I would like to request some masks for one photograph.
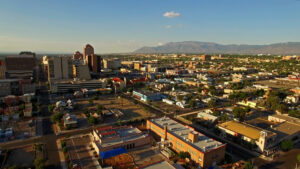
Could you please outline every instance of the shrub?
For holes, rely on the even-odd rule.
[[[290,140],[285,140],[281,142],[281,147],[284,151],[288,151],[293,148],[293,142]]]

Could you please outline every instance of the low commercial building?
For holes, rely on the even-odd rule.
[[[266,151],[270,148],[275,145],[275,141],[277,136],[277,134],[273,132],[245,123],[241,123],[236,121],[228,121],[221,124],[218,124],[217,127],[223,132],[223,136],[227,136],[225,134],[231,135],[234,137],[240,138],[240,139],[250,143],[258,145],[257,146],[259,151],[262,152]]]
[[[50,89],[52,93],[62,93],[78,91],[82,89],[96,89],[105,88],[106,86],[106,82],[103,80],[96,80],[80,81],[68,80],[65,80],[61,81],[52,81],[50,84]]]
[[[144,92],[140,91],[133,91],[133,96],[138,98],[143,101],[147,102],[148,101],[159,101],[165,98],[166,98],[166,96],[160,93],[150,92],[151,91],[147,92],[143,91]]]
[[[100,128],[93,130],[92,134],[93,136],[93,140],[92,144],[94,148],[97,153],[113,150],[113,149],[124,148],[128,150],[148,145],[151,145],[151,138],[148,133],[144,133],[137,128],[130,126],[124,126],[116,127],[109,126],[101,128]]]
[[[274,123],[271,125],[270,126],[270,130],[276,133],[277,133],[278,137],[277,141],[278,145],[281,141],[286,140],[291,140],[295,142],[299,141],[300,139],[300,120],[297,118],[292,117],[285,115],[281,115],[276,114],[272,115],[269,115],[267,120]]]
[[[103,59],[103,67],[106,69],[119,70],[121,67],[121,60],[117,58],[114,58],[110,59]]]
[[[215,116],[214,115],[203,112],[200,112],[197,114],[197,118],[199,118],[210,122],[213,123],[217,121],[219,117]]]
[[[190,153],[192,159],[197,163],[203,168],[208,168],[211,166],[213,166],[222,161],[225,155],[226,144],[216,141],[196,131],[190,126],[185,126],[167,117],[163,117],[161,118],[147,120],[147,129],[151,130],[162,138],[162,142],[167,143],[163,145],[168,145],[174,150],[178,153],[182,151]]]
[[[252,108],[256,108],[257,106],[257,102],[256,101],[252,101],[244,100],[236,103],[239,105],[244,106]]]
[[[91,78],[89,68],[87,64],[80,64],[76,65],[73,65],[73,77],[81,80],[90,80]]]
[[[68,113],[63,116],[64,127],[69,128],[73,128],[77,127],[77,125],[78,121],[76,116]]]

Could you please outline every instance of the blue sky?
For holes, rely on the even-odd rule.
[[[94,46],[96,53],[105,53],[130,52],[142,46],[154,46],[168,42],[193,40],[197,41],[214,42],[225,44],[264,44],[293,41],[300,41],[300,0],[0,0],[0,52],[17,52],[23,50],[30,50],[38,53],[45,52],[58,52],[63,53],[67,52],[72,53],[77,50],[81,51],[84,44],[89,43]]]

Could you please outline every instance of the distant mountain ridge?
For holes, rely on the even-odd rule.
[[[188,41],[182,42],[170,42],[160,46],[152,47],[143,47],[134,51],[134,53],[191,53],[195,53],[218,54],[220,53],[225,54],[280,54],[284,55],[295,54],[300,54],[300,42],[295,42],[277,43],[265,45],[248,45],[244,44],[238,45],[234,44],[226,45],[215,43],[210,42]]]

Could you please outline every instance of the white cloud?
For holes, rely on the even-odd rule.
[[[167,29],[171,29],[172,27],[172,25],[168,25],[164,27]]]
[[[170,18],[173,18],[178,17],[182,14],[172,11],[168,12],[166,12],[162,15],[165,17]]]

